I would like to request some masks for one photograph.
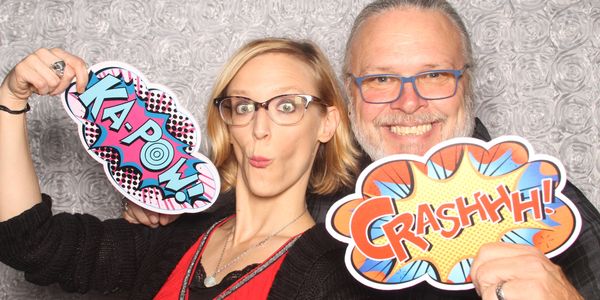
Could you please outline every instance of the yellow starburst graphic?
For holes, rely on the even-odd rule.
[[[349,272],[360,282],[373,288],[386,290],[406,288],[425,281],[437,288],[448,290],[461,290],[473,288],[469,275],[471,262],[484,244],[500,241],[530,245],[537,248],[550,258],[564,252],[576,239],[581,229],[581,217],[573,203],[561,193],[566,183],[565,169],[557,159],[543,154],[535,154],[529,143],[520,137],[506,136],[487,142],[470,138],[459,138],[443,142],[431,149],[422,157],[411,155],[393,155],[374,162],[363,170],[357,181],[355,193],[346,196],[335,203],[327,213],[326,228],[337,239],[348,244],[345,260]]]
[[[499,241],[504,234],[514,229],[525,228],[550,229],[547,225],[532,218],[517,224],[513,214],[508,207],[503,207],[498,211],[502,217],[502,221],[495,223],[488,220],[482,220],[480,213],[473,213],[471,217],[473,225],[463,228],[454,239],[445,238],[437,231],[432,230],[431,225],[427,232],[422,235],[429,243],[431,247],[427,250],[423,250],[411,243],[406,243],[406,248],[410,254],[410,259],[396,265],[390,274],[394,274],[405,265],[414,261],[422,260],[430,262],[438,272],[442,282],[447,282],[451,270],[456,264],[465,259],[474,257],[481,246],[487,243]],[[509,173],[499,176],[486,176],[477,171],[469,160],[465,150],[460,166],[453,175],[445,179],[433,179],[423,173],[411,162],[414,179],[413,192],[408,197],[394,200],[398,213],[406,213],[417,214],[417,204],[425,202],[435,208],[452,201],[458,197],[472,197],[467,199],[468,204],[473,204],[476,200],[470,195],[465,195],[465,191],[480,192],[494,198],[500,197],[495,187],[505,186],[511,191],[515,191],[520,178],[524,172],[524,168],[519,168]],[[456,223],[448,220],[438,220],[445,230],[457,225]],[[448,210],[448,216],[460,217],[455,210]],[[378,241],[373,241],[377,244],[386,243],[388,239],[384,236]]]

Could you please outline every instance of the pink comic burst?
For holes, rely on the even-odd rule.
[[[219,177],[215,167],[205,156],[197,152],[199,145],[199,128],[191,115],[178,103],[174,94],[165,87],[148,82],[141,73],[131,66],[118,62],[105,62],[91,67],[89,71],[89,81],[84,93],[77,93],[73,82],[63,95],[63,103],[73,120],[80,125],[79,130],[81,140],[90,155],[104,165],[104,169],[111,183],[126,197],[143,207],[157,212],[171,214],[202,211],[211,206],[218,194],[220,187]]]

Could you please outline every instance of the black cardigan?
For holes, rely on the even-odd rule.
[[[211,214],[203,213],[191,215],[184,215],[171,225],[155,229],[128,223],[122,219],[101,221],[91,215],[62,213],[52,216],[50,196],[43,195],[43,202],[18,216],[0,224],[0,260],[13,268],[24,271],[26,279],[34,284],[45,285],[58,282],[65,291],[84,293],[92,289],[105,293],[122,292],[127,294],[129,299],[151,299],[162,286],[182,256],[206,229],[230,210],[226,209]],[[371,291],[355,282],[343,265],[345,247],[328,235],[323,225],[319,224],[305,232],[290,249],[277,275],[269,294],[269,299],[344,299],[365,298]]]

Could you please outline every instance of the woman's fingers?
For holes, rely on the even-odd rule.
[[[74,77],[76,78],[77,92],[83,92],[87,83],[87,72],[85,62],[80,58],[58,48],[50,49],[41,48],[28,56],[18,63],[15,67],[7,76],[5,82],[11,95],[20,100],[26,100],[32,93],[36,93],[40,95],[56,95],[64,91],[70,84]],[[64,61],[64,72],[61,74],[52,68],[53,63]]]
[[[65,89],[74,77],[76,78],[76,86],[77,92],[82,93],[86,86],[88,81],[87,70],[87,65],[84,60],[79,57],[65,51],[59,48],[49,49],[51,53],[65,61],[66,66],[65,69],[65,78],[69,78],[65,87]]]

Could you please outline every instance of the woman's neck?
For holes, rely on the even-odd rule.
[[[305,189],[290,188],[282,193],[271,197],[259,197],[250,192],[247,187],[242,184],[236,187],[236,213],[235,222],[230,225],[235,225],[233,241],[234,245],[261,236],[268,236],[278,231],[284,227],[277,235],[280,236],[291,237],[300,233],[312,227],[315,223],[310,214],[306,212]]]

